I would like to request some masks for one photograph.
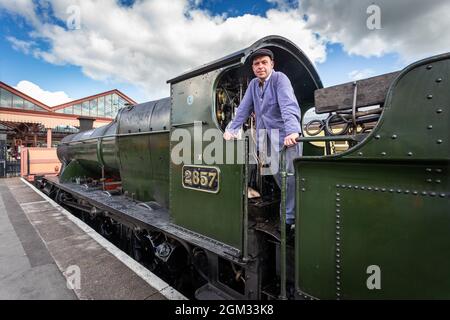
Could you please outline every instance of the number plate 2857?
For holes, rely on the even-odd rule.
[[[182,171],[182,184],[184,188],[200,191],[214,193],[219,193],[220,171],[217,167],[199,166],[192,166],[184,165]]]

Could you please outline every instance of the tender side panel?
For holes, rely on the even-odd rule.
[[[297,197],[297,221],[296,258],[297,288],[316,297],[328,299],[339,298],[349,299],[360,298],[378,299],[449,298],[450,281],[448,277],[450,244],[448,233],[450,226],[450,183],[448,163],[421,163],[387,162],[383,163],[336,161],[298,161],[296,165],[297,181],[299,189]],[[381,289],[369,289],[378,283],[374,276],[378,267]]]

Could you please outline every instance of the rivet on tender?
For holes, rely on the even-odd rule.
[[[427,70],[431,70],[432,69],[432,65],[428,65],[426,68]]]
[[[397,135],[396,134],[392,135],[391,139],[392,138],[393,139],[397,139]]]
[[[432,125],[428,125],[427,128],[428,129],[430,130],[434,127]]]
[[[442,144],[443,140],[439,139],[435,142],[438,144]]]
[[[375,138],[376,140],[377,138],[377,140],[381,138],[381,136],[380,135],[376,135]]]
[[[381,152],[381,155],[384,156],[386,155],[386,152]]]
[[[428,195],[427,194],[427,193],[428,192],[424,191],[420,193],[424,196]]]
[[[363,153],[362,152],[358,152],[359,157],[360,156],[363,156]]]
[[[427,94],[427,99],[432,99],[433,97],[432,93],[431,95],[430,93],[428,96]]]
[[[412,156],[414,154],[412,152],[408,152],[407,154],[408,156]]]
[[[436,114],[437,113],[439,114],[443,112],[443,109],[440,108],[436,110]]]
[[[437,78],[436,81],[438,83],[442,82],[442,78]]]

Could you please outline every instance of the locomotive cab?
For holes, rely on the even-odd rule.
[[[314,91],[322,87],[321,82],[314,67],[302,51],[287,41],[276,41],[280,39],[269,39],[261,41],[246,52],[245,56],[241,58],[241,63],[224,69],[220,74],[214,87],[215,99],[213,107],[216,123],[223,132],[233,119],[250,81],[255,77],[249,57],[256,50],[262,48],[270,49],[274,54],[274,70],[283,72],[289,79],[300,107],[300,112],[302,116],[314,107]],[[256,147],[255,119],[252,115],[242,128],[240,138],[249,138],[249,149],[248,196],[248,207],[250,219],[257,221],[263,221],[271,218],[275,224],[279,221],[278,210],[280,195],[280,191],[273,178],[270,168],[270,160],[265,156],[265,152],[259,152]],[[320,144],[304,143],[303,148],[303,155],[322,155],[324,148]]]
[[[171,200],[170,207],[172,216],[177,224],[225,243],[237,249],[240,255],[246,246],[244,236],[247,222],[255,218],[266,220],[269,216],[278,222],[278,213],[279,191],[273,179],[268,173],[267,164],[259,161],[259,156],[254,148],[255,142],[253,131],[255,126],[251,118],[244,126],[244,136],[236,141],[225,141],[222,151],[223,159],[214,158],[215,162],[209,162],[205,155],[210,149],[206,132],[210,129],[215,130],[214,139],[223,141],[222,134],[226,127],[232,120],[250,81],[254,76],[249,58],[252,53],[261,48],[269,48],[274,54],[275,70],[285,73],[290,80],[303,115],[314,103],[314,91],[322,87],[321,81],[313,65],[302,51],[287,39],[276,36],[269,36],[260,40],[249,47],[170,80],[172,102],[171,125],[171,147],[172,157],[178,153],[180,140],[185,131],[191,140],[193,148],[191,158],[184,157],[177,163],[171,162]],[[193,181],[194,175],[217,176],[218,183],[215,188],[203,188],[199,180]],[[308,143],[304,148],[304,154],[314,155],[323,153],[323,149]],[[180,198],[189,199],[189,207],[179,201]],[[248,193],[252,199],[247,199]],[[223,204],[218,208],[217,203]],[[245,148],[248,141],[249,147]]]

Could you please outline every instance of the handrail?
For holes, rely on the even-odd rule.
[[[351,141],[360,142],[368,135],[366,134],[355,134],[357,135],[352,135],[332,136],[322,136],[304,137],[300,137],[295,140],[298,142],[319,142],[326,141],[324,142],[331,141]]]
[[[183,127],[199,125],[205,125],[208,123],[204,121],[194,121],[192,122],[180,123],[176,124],[172,124],[172,127],[176,127],[175,128],[179,127]]]
[[[280,156],[281,194],[281,199],[280,208],[281,214],[280,229],[281,233],[280,250],[280,288],[280,294],[279,298],[282,300],[287,300],[286,291],[286,208],[287,178],[286,153],[287,147],[283,146]]]

